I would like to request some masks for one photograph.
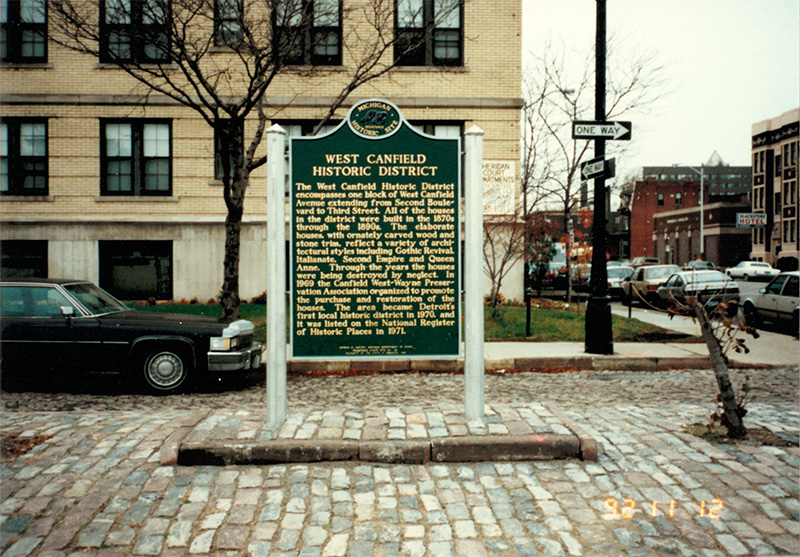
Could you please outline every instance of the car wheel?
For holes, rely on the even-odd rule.
[[[750,281],[749,280],[749,276],[746,273],[742,275],[742,280],[746,282]]]
[[[140,371],[143,386],[153,394],[169,394],[177,392],[187,387],[191,374],[191,360],[186,350],[178,349],[174,347],[153,349],[145,353],[140,362]]]
[[[624,292],[623,293],[621,297],[621,300],[624,306],[629,307],[632,305],[632,300],[630,295]]]
[[[761,325],[760,319],[756,310],[753,304],[748,302],[749,303],[745,303],[742,309],[746,324],[751,327],[756,328]]]
[[[793,314],[792,318],[790,322],[791,332],[795,337],[800,336],[800,310],[795,310]]]

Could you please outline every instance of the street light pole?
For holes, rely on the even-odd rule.
[[[700,175],[700,195],[699,199],[700,219],[700,257],[702,260],[706,260],[705,250],[704,223],[704,166],[702,163],[699,170],[693,167],[687,165],[688,168]]]

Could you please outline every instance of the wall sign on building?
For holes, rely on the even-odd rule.
[[[737,213],[737,219],[736,224],[737,228],[746,228],[765,227],[767,223],[766,219],[767,215],[764,213]]]
[[[394,105],[384,100],[366,100],[355,105],[339,128],[324,136],[291,138],[291,341],[293,358],[458,356],[460,348],[460,237],[459,212],[460,140],[429,137],[409,125]]]
[[[510,215],[514,213],[515,205],[515,195],[514,197],[516,179],[515,170],[515,163],[511,161],[483,161],[482,166],[484,210],[484,215]]]

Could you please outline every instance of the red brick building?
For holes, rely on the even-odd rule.
[[[631,200],[630,211],[630,257],[656,256],[655,227],[655,215],[661,213],[693,207],[699,207],[699,181],[661,181],[654,178],[636,182]],[[694,255],[699,254],[699,239],[698,248]]]

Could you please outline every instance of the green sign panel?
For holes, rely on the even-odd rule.
[[[293,358],[457,356],[460,348],[460,311],[459,140],[435,138],[413,129],[403,119],[398,109],[384,100],[367,100],[353,107],[346,120],[334,131],[322,137],[291,138],[291,340]]]

